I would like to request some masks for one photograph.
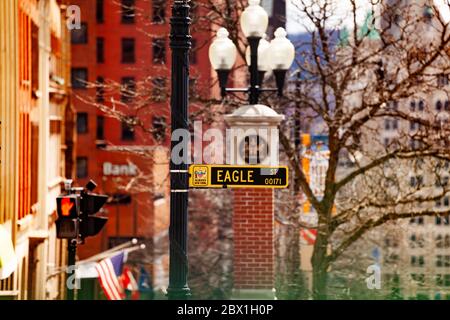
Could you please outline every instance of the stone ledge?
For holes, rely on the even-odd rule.
[[[232,292],[231,299],[234,300],[276,300],[276,293],[275,289],[233,289]]]

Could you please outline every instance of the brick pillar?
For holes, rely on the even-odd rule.
[[[234,214],[233,219],[234,241],[234,275],[233,298],[238,299],[274,299],[274,238],[273,234],[274,226],[274,198],[273,189],[259,188],[234,189]]]

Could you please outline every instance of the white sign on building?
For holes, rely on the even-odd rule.
[[[104,164],[103,162],[103,175],[106,176],[136,176],[137,174],[137,169],[136,165],[132,164],[133,163],[123,164],[113,164],[109,162],[105,162]]]

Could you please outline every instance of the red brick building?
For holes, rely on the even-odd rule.
[[[72,86],[74,94],[74,104],[77,111],[77,185],[83,185],[91,178],[99,184],[96,192],[107,193],[110,197],[106,208],[109,218],[107,225],[99,235],[89,239],[79,250],[79,258],[83,259],[135,237],[144,239],[148,243],[144,261],[152,266],[153,258],[153,240],[163,237],[168,228],[169,208],[168,149],[170,141],[167,123],[170,119],[170,52],[169,42],[171,1],[150,0],[73,0],[72,4],[81,7],[81,28],[72,31]],[[203,81],[210,78],[211,72],[208,57],[208,46],[201,45],[210,39],[209,32],[203,34],[193,33],[193,48],[191,56],[191,77]],[[149,267],[155,274],[156,270],[162,270],[168,261],[164,258],[158,260],[159,266]]]

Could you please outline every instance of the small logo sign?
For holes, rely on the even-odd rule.
[[[195,166],[193,172],[193,184],[197,186],[207,186],[208,184],[208,168],[205,166]]]
[[[199,187],[218,188],[256,187],[265,188],[286,188],[288,185],[288,167],[254,166],[250,165],[246,166],[222,165],[190,165],[189,170],[190,175],[189,182],[189,186],[193,188]]]

